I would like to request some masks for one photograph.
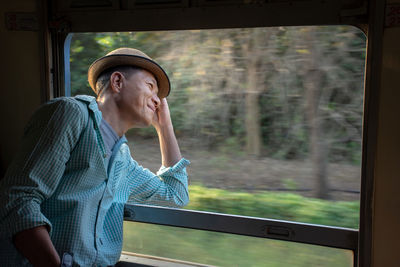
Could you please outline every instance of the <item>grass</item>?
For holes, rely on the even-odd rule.
[[[180,228],[139,223],[125,222],[124,227],[124,245],[123,250],[133,252],[220,266],[292,266],[301,267],[324,266],[329,267],[352,266],[353,256],[352,252],[340,249],[253,237]],[[212,189],[197,185],[193,185],[189,188],[191,201],[186,209],[202,210],[225,213],[286,220],[353,228],[358,228],[358,222],[359,206],[357,202],[335,202],[303,197],[295,194],[264,192],[253,193],[228,191],[219,189]]]
[[[352,252],[344,250],[304,244],[228,234],[172,227],[129,222],[125,222],[124,227],[124,245],[123,250],[133,252],[206,264],[220,266],[258,266],[279,267],[283,266],[304,267],[310,267],[314,266],[323,267],[329,267],[352,266]]]
[[[190,204],[185,208],[190,209],[249,216],[302,222],[357,229],[359,221],[359,201],[330,201],[313,198],[308,198],[297,194],[291,193],[262,192],[252,193],[219,189],[209,188],[199,185],[191,185],[189,189],[190,193]]]

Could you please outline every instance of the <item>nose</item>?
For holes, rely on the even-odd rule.
[[[157,94],[153,94],[152,100],[156,108],[159,107],[160,103],[160,100]]]

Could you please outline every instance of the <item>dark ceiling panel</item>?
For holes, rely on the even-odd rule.
[[[367,23],[367,0],[361,0],[249,0],[120,0],[89,0],[83,1],[71,0],[67,1],[59,0],[52,2],[52,21],[62,20],[70,26],[64,28],[74,32],[103,31],[169,30],[219,28],[253,27],[270,26],[315,25],[338,25],[343,24],[362,25]]]

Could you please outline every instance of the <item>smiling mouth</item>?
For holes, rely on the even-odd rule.
[[[147,107],[154,112],[157,110],[153,107],[148,105]]]

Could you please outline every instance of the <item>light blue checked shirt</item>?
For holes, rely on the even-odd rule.
[[[186,167],[189,163],[186,159],[181,159],[174,167],[161,168],[156,175],[140,166],[131,156],[125,137],[121,138],[115,146],[109,160],[108,168],[105,167],[106,150],[99,128],[102,119],[102,115],[94,98],[87,96],[78,96],[74,98],[65,97],[53,100],[40,108],[27,125],[19,152],[0,183],[0,266],[29,266],[28,261],[17,252],[12,244],[12,236],[23,230],[46,224],[50,230],[50,236],[59,254],[66,252],[74,254],[74,266],[102,266],[113,265],[118,261],[122,247],[123,209],[128,199],[135,202],[177,207],[186,205],[189,200]]]

